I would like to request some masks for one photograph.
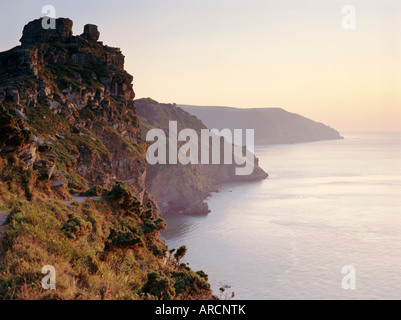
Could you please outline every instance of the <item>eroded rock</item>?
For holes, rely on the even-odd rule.
[[[67,179],[64,179],[56,181],[51,184],[51,187],[57,187],[62,186],[68,183],[68,180]]]
[[[48,179],[50,180],[55,172],[56,172],[57,167],[54,163],[54,165],[52,165],[49,169],[46,174]]]
[[[44,29],[42,26],[42,19],[37,19],[28,23],[24,28],[22,37],[19,41],[24,45],[45,42],[65,42],[72,39],[72,31],[73,21],[69,19],[65,18],[57,18],[56,21],[56,29]]]
[[[92,24],[88,24],[84,26],[84,33],[80,35],[87,40],[92,41],[98,41],[100,34],[98,30],[98,26]]]

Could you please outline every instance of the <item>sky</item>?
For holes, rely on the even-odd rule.
[[[212,106],[227,106],[245,108],[268,107],[279,107],[329,125],[342,132],[359,131],[401,131],[401,0],[292,0],[117,0],[113,1],[97,0],[42,1],[32,0],[0,0],[0,51],[5,51],[19,44],[23,26],[30,21],[42,16],[42,7],[49,4],[55,7],[57,17],[67,17],[74,21],[74,34],[82,34],[84,24],[91,23],[99,26],[100,38],[105,44],[121,48],[126,58],[126,70],[134,76],[134,88],[137,98],[150,97],[160,102]],[[352,5],[355,9],[356,29],[346,31],[342,26],[344,5]]]

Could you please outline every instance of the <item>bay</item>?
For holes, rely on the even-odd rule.
[[[219,288],[224,286],[228,295],[235,291],[235,299],[400,299],[401,292],[401,133],[350,133],[345,135],[345,140],[327,141],[288,145],[258,146],[255,151],[261,166],[271,177],[267,180],[259,182],[226,185],[208,200],[211,214],[199,216],[170,215],[165,217],[168,227],[163,236],[170,248],[177,248],[183,244],[187,245],[188,253],[185,258],[195,270],[204,270],[208,275],[215,294],[219,296]],[[346,290],[342,289],[343,267],[352,265],[356,271],[356,290]]]

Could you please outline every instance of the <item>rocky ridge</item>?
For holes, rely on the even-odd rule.
[[[201,270],[196,272],[180,261],[188,251],[185,246],[170,250],[159,234],[167,227],[146,188],[146,144],[141,141],[139,124],[133,99],[132,78],[124,69],[124,57],[119,49],[107,47],[98,41],[99,33],[95,25],[87,25],[80,36],[72,36],[72,20],[62,18],[57,20],[57,28],[53,30],[42,30],[40,19],[29,23],[25,28],[21,39],[22,45],[0,54],[0,225],[1,246],[0,255],[0,300],[181,300],[185,299],[204,300],[214,299],[206,272]],[[50,264],[57,272],[57,290],[43,290],[41,269]],[[78,193],[87,199],[83,201],[51,201],[56,199],[65,200]]]
[[[53,166],[62,173],[57,176],[52,175],[46,192],[51,196],[50,187],[63,187],[75,191],[82,191],[90,186],[101,185],[109,189],[116,181],[125,181],[141,201],[150,201],[156,206],[147,192],[145,183],[146,175],[145,144],[141,141],[139,125],[133,100],[135,96],[132,85],[133,77],[124,70],[124,56],[119,48],[112,48],[98,41],[99,33],[96,25],[86,25],[82,34],[76,37],[72,33],[72,20],[60,17],[56,22],[56,29],[42,29],[42,19],[33,20],[25,26],[21,40],[21,45],[0,54],[0,104],[9,119],[4,119],[3,130],[9,131],[15,129],[14,136],[26,131],[23,142],[21,137],[3,139],[0,149],[4,158],[10,153],[17,153],[17,158],[24,163],[25,170],[34,170],[39,178]],[[68,183],[60,183],[67,179]]]

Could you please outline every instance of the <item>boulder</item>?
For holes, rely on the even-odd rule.
[[[47,172],[47,174],[46,174],[48,179],[50,180],[54,173],[56,172],[57,168],[55,164],[51,166]]]
[[[64,179],[56,181],[51,184],[51,187],[57,187],[62,186],[68,183],[68,180]]]
[[[15,109],[15,114],[20,120],[25,121],[27,120],[26,116],[24,115],[22,111],[16,110]]]
[[[86,24],[84,27],[84,33],[80,36],[89,41],[98,41],[100,34],[98,30],[98,26],[91,24]]]
[[[33,144],[27,144],[29,145],[24,146],[17,154],[18,159],[24,162],[26,168],[32,169],[33,165],[36,160],[37,156],[36,151],[36,146]]]

